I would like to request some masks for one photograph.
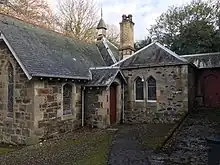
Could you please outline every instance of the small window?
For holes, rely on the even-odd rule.
[[[135,92],[136,96],[135,94],[136,98],[134,99],[139,100],[144,100],[144,82],[139,76],[135,81]]]
[[[8,106],[7,117],[9,117],[13,118],[13,106],[14,104],[13,100],[14,96],[14,74],[12,65],[9,63],[7,70],[8,74]]]
[[[72,114],[72,85],[66,84],[63,86],[63,115],[68,115]]]
[[[156,101],[156,81],[152,76],[150,77],[149,77],[147,82],[148,84],[148,100],[151,101]]]

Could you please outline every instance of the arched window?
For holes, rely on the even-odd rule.
[[[63,115],[68,115],[72,114],[72,85],[69,84],[65,84],[63,87]]]
[[[156,99],[156,81],[151,75],[148,79],[147,84],[148,82],[148,100],[150,100],[155,101]]]
[[[13,104],[14,92],[14,75],[13,68],[11,64],[10,62],[7,68],[8,76],[8,106],[7,117],[13,117],[13,106],[14,102]]]
[[[136,98],[134,99],[139,100],[144,100],[144,82],[139,76],[135,81],[135,94]]]

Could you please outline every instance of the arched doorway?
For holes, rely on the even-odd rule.
[[[110,124],[115,124],[117,120],[117,99],[118,101],[117,96],[117,88],[118,84],[116,83],[112,83],[110,87]]]

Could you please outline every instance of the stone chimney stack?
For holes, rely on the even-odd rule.
[[[122,15],[122,22],[120,22],[120,48],[119,48],[121,59],[123,59],[129,56],[134,53],[134,22],[132,20],[132,16],[130,13],[128,16],[124,15]]]

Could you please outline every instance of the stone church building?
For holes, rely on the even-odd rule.
[[[218,107],[220,103],[220,88],[218,84],[220,83],[220,53],[188,55],[179,56],[159,43],[155,42],[137,51],[134,48],[134,24],[132,19],[132,15],[123,15],[120,24],[120,44],[119,48],[107,40],[105,36],[107,28],[102,17],[97,27],[97,41],[92,43],[85,43],[49,30],[41,28],[9,16],[0,14],[0,142],[19,144],[32,144],[37,142],[41,139],[48,138],[64,132],[73,130],[87,125],[92,127],[103,128],[107,128],[113,124],[124,123],[173,123],[177,122],[196,106],[211,106]]]

